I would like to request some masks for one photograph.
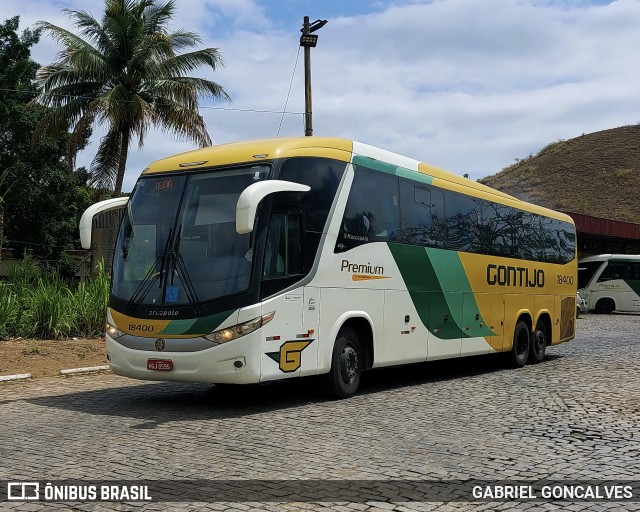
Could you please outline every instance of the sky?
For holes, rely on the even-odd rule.
[[[640,123],[640,0],[340,0],[176,0],[177,14],[169,29],[189,29],[202,35],[204,47],[219,48],[226,65],[214,72],[202,69],[192,73],[221,83],[233,100],[228,103],[201,100],[201,111],[214,145],[258,138],[304,136],[304,71],[299,39],[303,17],[329,20],[318,32],[318,46],[311,49],[313,116],[314,135],[343,137],[376,146],[476,179],[490,175],[556,141],[596,131]],[[0,0],[1,19],[19,15],[22,29],[31,27],[41,19],[73,30],[62,9],[86,10],[99,19],[101,0]],[[196,147],[165,132],[151,131],[141,151],[135,144],[130,151],[123,189],[130,192],[139,174],[151,161]],[[46,34],[32,50],[32,58],[43,66],[55,61],[59,48]],[[103,131],[97,128],[89,146],[78,156],[78,165],[90,165]]]

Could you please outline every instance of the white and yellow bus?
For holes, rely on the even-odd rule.
[[[106,337],[109,362],[114,373],[140,379],[242,384],[321,374],[329,390],[339,398],[355,394],[363,369],[504,351],[514,367],[543,360],[546,348],[574,338],[576,299],[575,227],[570,217],[520,200],[427,164],[357,142],[333,138],[307,137],[228,144],[180,154],[155,162],[143,171],[130,197],[110,200],[90,207],[81,220],[82,245],[89,247],[93,214],[126,204],[115,248]]]
[[[606,314],[614,311],[625,312],[640,312],[640,255],[606,254],[601,254],[580,259],[578,269],[578,286],[580,295],[588,303],[588,310]]]

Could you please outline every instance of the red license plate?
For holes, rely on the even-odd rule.
[[[173,368],[173,361],[165,359],[148,359],[147,364],[147,369],[155,371],[171,371]]]

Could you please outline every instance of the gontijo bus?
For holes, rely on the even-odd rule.
[[[357,142],[333,138],[307,137],[227,144],[184,153],[157,161],[143,171],[130,197],[101,202],[88,209],[81,220],[82,245],[89,247],[94,214],[126,204],[115,247],[106,336],[109,363],[114,373],[140,379],[243,384],[322,374],[330,391],[339,398],[355,394],[363,369],[503,351],[514,367],[544,359],[546,347],[574,338],[576,287],[575,227],[570,217],[529,203],[426,164]]]

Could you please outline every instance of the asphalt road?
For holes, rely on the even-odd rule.
[[[42,498],[46,482],[61,485],[95,486],[99,498],[102,485],[115,485],[117,494],[125,485],[147,485],[153,501],[85,503],[71,495],[51,501],[20,500],[0,501],[1,510],[342,510],[541,510],[640,510],[640,487],[636,481],[633,500],[554,501],[541,498],[539,486],[534,491],[537,502],[526,496],[517,501],[476,501],[472,494],[473,479],[486,486],[547,481],[553,485],[573,482],[604,493],[604,485],[629,485],[640,478],[640,348],[638,315],[587,315],[578,320],[578,337],[572,342],[549,349],[545,363],[507,371],[495,355],[372,371],[364,375],[359,395],[345,401],[327,401],[312,380],[234,389],[203,385],[140,382],[107,374],[66,378],[45,378],[0,385],[0,462],[1,498],[6,498],[7,482],[38,482]]]

